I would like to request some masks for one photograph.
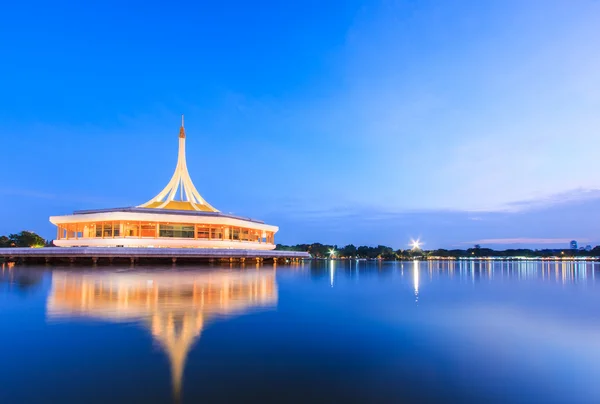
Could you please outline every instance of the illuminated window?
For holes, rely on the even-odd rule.
[[[120,222],[113,222],[113,236],[116,237],[120,237]]]
[[[104,222],[103,227],[103,232],[104,238],[112,238],[112,222]]]
[[[208,239],[209,237],[210,231],[209,227],[203,226],[198,226],[197,234],[197,238],[200,239]]]
[[[123,223],[124,231],[124,236],[127,237],[139,237],[139,225],[136,221],[135,223],[131,222],[125,222]]]
[[[219,227],[212,227],[211,230],[211,238],[214,239],[222,239],[223,237],[223,229],[222,229]]]
[[[142,223],[141,228],[141,237],[156,237],[156,224],[154,223]]]
[[[159,231],[159,236],[169,238],[173,237],[174,238],[194,238],[194,225],[180,224],[160,224]]]

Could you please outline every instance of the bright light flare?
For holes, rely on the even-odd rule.
[[[416,250],[421,248],[421,244],[422,244],[419,239],[415,240],[411,240],[411,242],[410,244],[413,250]]]
[[[337,252],[333,249],[331,249],[330,248],[329,253],[331,257],[335,257],[336,253]]]

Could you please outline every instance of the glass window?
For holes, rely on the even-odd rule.
[[[156,223],[142,223],[141,228],[141,237],[156,237]]]
[[[240,240],[240,228],[234,227],[232,227],[231,230],[231,239],[234,240]]]
[[[256,242],[260,241],[259,240],[260,234],[258,230],[249,230],[249,241]]]
[[[160,224],[159,231],[159,237],[189,238],[194,238],[194,225],[183,224]]]
[[[200,239],[208,239],[210,234],[210,229],[209,227],[200,225],[197,229],[197,238]]]
[[[67,224],[67,238],[70,239],[76,238],[76,234],[77,224]]]
[[[211,238],[214,239],[219,239],[219,240],[223,238],[223,229],[220,227],[212,227],[211,230]]]
[[[240,237],[242,241],[249,241],[249,229],[245,228],[242,228],[241,231],[241,235]]]
[[[139,224],[136,222],[125,222],[124,225],[124,236],[127,237],[139,237]]]
[[[112,222],[104,222],[103,227],[103,232],[104,238],[112,238]]]
[[[95,228],[94,223],[86,223],[83,228],[83,237],[86,238],[91,238],[95,237]]]
[[[120,222],[116,221],[118,222],[113,222],[113,236],[116,237],[120,237],[120,226],[121,228]]]
[[[98,224],[94,224],[95,233],[95,237],[97,238],[101,238],[102,236],[102,223],[96,223]]]

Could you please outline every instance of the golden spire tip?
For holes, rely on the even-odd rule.
[[[184,116],[182,113],[181,120],[181,125],[179,133],[179,137],[181,138],[185,138],[184,120]]]

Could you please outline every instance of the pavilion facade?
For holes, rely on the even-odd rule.
[[[70,215],[50,217],[50,222],[57,226],[57,234],[54,244],[59,247],[85,246],[90,247],[153,247],[176,248],[214,248],[270,250],[275,248],[274,235],[278,230],[278,226],[268,225],[261,221],[222,213],[206,202],[196,189],[190,177],[187,167],[185,147],[186,136],[183,119],[179,133],[179,150],[176,168],[172,178],[163,190],[148,202],[135,207],[108,209],[77,211]]]

